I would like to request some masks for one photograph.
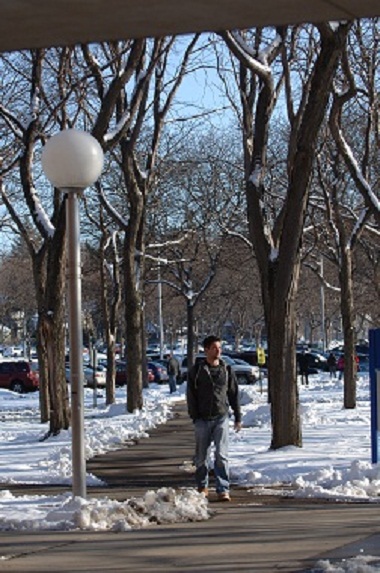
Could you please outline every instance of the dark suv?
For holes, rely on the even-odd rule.
[[[28,361],[2,361],[0,364],[0,388],[8,389],[15,392],[22,393],[34,391],[38,390],[39,386],[39,381],[38,374],[32,370],[32,369]]]

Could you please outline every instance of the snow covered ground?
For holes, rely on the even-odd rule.
[[[265,492],[269,486],[272,492],[284,485],[297,496],[313,498],[320,497],[336,500],[380,502],[380,467],[371,464],[369,378],[365,373],[359,377],[356,410],[343,410],[343,390],[341,381],[329,379],[329,374],[311,375],[309,387],[300,386],[303,448],[289,447],[274,451],[269,450],[270,438],[270,415],[265,392],[261,393],[258,387],[242,386],[243,431],[235,435],[231,427],[230,466],[232,481]],[[0,483],[4,489],[0,493],[0,530],[64,529],[109,530],[117,531],[146,526],[153,521],[160,523],[203,520],[209,517],[208,501],[193,489],[175,492],[169,488],[148,492],[141,498],[120,502],[109,499],[89,499],[73,498],[70,494],[51,496],[14,496],[10,490],[12,484],[20,483],[39,484],[71,484],[71,431],[66,431],[57,436],[41,441],[48,428],[39,423],[38,394],[19,395],[0,389]],[[141,413],[125,414],[125,389],[117,389],[117,403],[106,408],[103,394],[98,397],[97,407],[93,407],[93,390],[85,389],[86,457],[91,457],[118,447],[124,442],[149,434],[149,430],[170,418],[173,403],[184,398],[185,386],[180,387],[177,395],[170,395],[167,386],[152,385],[145,393],[145,407]],[[380,566],[371,564],[371,556],[362,556],[335,566],[328,562],[318,563],[318,571],[365,572],[380,571]],[[94,475],[87,475],[87,485],[102,485]]]

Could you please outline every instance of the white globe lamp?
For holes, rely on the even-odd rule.
[[[42,154],[42,166],[46,176],[54,186],[63,190],[82,190],[91,185],[99,178],[103,167],[103,151],[98,141],[90,134],[86,132],[74,129],[68,129],[58,133],[50,138],[44,148]]]

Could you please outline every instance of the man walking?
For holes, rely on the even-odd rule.
[[[216,493],[220,501],[230,501],[229,485],[228,451],[229,441],[229,405],[234,413],[236,431],[241,430],[241,416],[238,385],[235,375],[229,366],[228,368],[221,358],[221,340],[216,336],[212,335],[205,338],[204,342],[205,360],[193,366],[188,374],[187,391],[188,412],[194,424],[196,448],[195,453],[195,460],[196,470],[195,474],[198,491],[208,495],[209,462],[208,455],[212,441],[215,446],[215,453],[214,472],[216,483]]]
[[[330,379],[332,378],[336,378],[337,362],[336,358],[333,352],[330,352],[330,353],[327,359],[327,365],[329,369],[330,375]]]
[[[309,385],[309,381],[308,377],[309,373],[309,355],[303,350],[298,359],[299,374],[301,375],[301,383],[302,385],[306,384],[307,387]]]
[[[176,384],[180,369],[178,360],[172,355],[170,355],[167,364],[167,368],[169,380],[169,385],[170,393],[174,393],[177,389]]]

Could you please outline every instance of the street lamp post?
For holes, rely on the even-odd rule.
[[[82,313],[81,304],[81,278],[79,205],[78,200],[84,189],[94,183],[100,175],[103,165],[103,151],[97,140],[88,133],[73,129],[69,129],[61,132],[51,138],[44,147],[42,154],[42,165],[46,176],[52,184],[66,194],[67,201],[66,210],[68,278],[69,334],[71,389],[72,458],[72,490],[74,496],[86,497],[86,479],[84,429],[83,355]]]

